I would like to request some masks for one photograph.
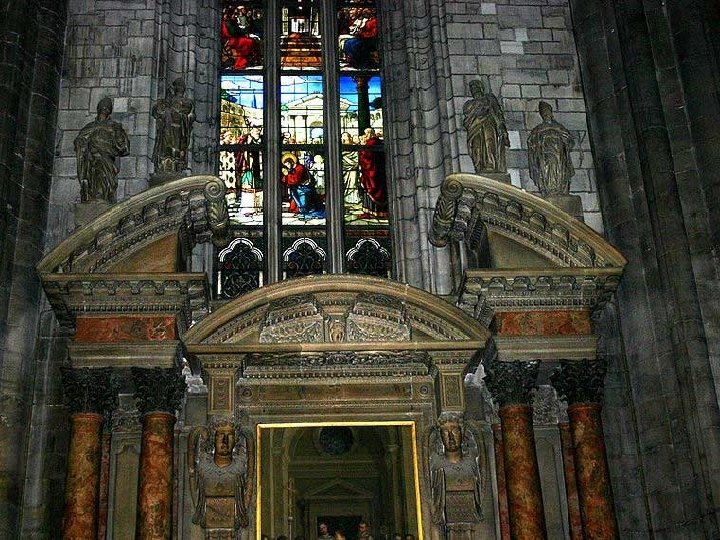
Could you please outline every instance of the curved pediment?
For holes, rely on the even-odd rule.
[[[498,254],[492,268],[531,267],[564,268],[570,267],[623,268],[626,262],[623,256],[601,236],[589,227],[545,200],[525,191],[483,176],[468,174],[454,174],[447,177],[441,187],[441,194],[436,205],[430,239],[433,244],[439,247],[446,245],[449,240],[464,241],[470,249],[478,249],[486,239],[490,245],[490,250]],[[516,264],[508,264],[508,260],[514,260]]]
[[[143,272],[162,271],[169,272],[178,271],[177,252],[182,248],[191,248],[195,243],[210,240],[221,242],[226,232],[228,216],[225,198],[225,186],[221,180],[212,176],[194,176],[173,181],[145,191],[117,204],[88,224],[79,228],[71,235],[43,257],[37,267],[40,274],[61,273],[79,274],[135,272],[139,266]],[[167,262],[164,267],[152,268],[147,267],[167,254]]]
[[[365,276],[339,275],[324,275],[285,281],[257,290],[224,306],[187,331],[183,339],[190,352],[234,351],[238,352],[352,350],[356,351],[401,349],[405,350],[416,349],[427,350],[452,348],[476,350],[483,346],[489,335],[488,331],[456,307],[425,291],[393,281]]]

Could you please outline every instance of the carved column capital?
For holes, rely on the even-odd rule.
[[[585,360],[581,361],[564,361],[551,377],[551,382],[557,392],[559,397],[566,400],[569,404],[589,402],[594,403],[601,403],[602,399],[604,377],[606,372],[606,366],[604,362],[595,360]]]
[[[535,387],[539,365],[539,361],[503,361],[493,360],[483,363],[485,373],[484,382],[493,397],[502,406],[520,404],[529,405],[532,401],[532,392]]]
[[[164,412],[174,414],[180,408],[187,384],[179,368],[140,368],[132,367],[132,374],[135,387],[135,399],[139,410],[143,415],[153,412]]]
[[[62,367],[61,372],[64,396],[71,413],[92,413],[104,415],[113,411],[117,405],[117,384],[113,376],[111,368],[74,368]]]

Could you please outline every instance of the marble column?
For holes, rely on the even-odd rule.
[[[499,412],[502,436],[511,537],[518,540],[535,540],[547,538],[543,503],[533,429],[533,418],[531,401],[538,370],[538,362],[513,361],[509,362],[493,360],[484,363],[485,373],[484,381],[489,391],[499,403]]]
[[[581,362],[564,362],[552,378],[552,382],[561,398],[566,399],[568,403],[567,410],[572,441],[577,485],[584,538],[618,539],[618,530],[615,515],[600,412],[605,368],[604,363],[597,361],[583,361]]]
[[[70,442],[67,469],[66,492],[62,534],[64,539],[97,540],[98,524],[101,450],[101,434],[104,417],[115,407],[117,393],[113,384],[110,368],[92,369],[68,369],[62,370],[63,388],[70,411]]]
[[[179,369],[147,368],[132,368],[136,402],[141,415],[142,428],[136,527],[136,538],[143,540],[169,540],[172,535],[172,516],[174,461],[173,456],[175,413],[180,408],[185,390],[185,381]]]

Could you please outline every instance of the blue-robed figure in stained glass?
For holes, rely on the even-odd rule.
[[[324,218],[325,214],[324,204],[318,194],[316,187],[316,181],[306,166],[299,162],[296,156],[292,153],[287,153],[282,156],[283,172],[282,182],[288,189],[290,196],[290,204],[289,211],[305,219]]]

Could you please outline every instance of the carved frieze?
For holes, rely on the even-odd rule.
[[[467,270],[459,294],[458,305],[465,311],[471,314],[485,326],[489,325],[496,311],[504,311],[576,309],[595,309],[604,305],[617,289],[621,274],[615,269],[553,268],[548,269],[486,270]]]
[[[247,379],[274,379],[330,377],[328,378],[365,377],[431,375],[435,373],[428,353],[416,351],[401,351],[399,352],[367,352],[335,352],[308,354],[253,354],[246,357],[243,377]]]
[[[195,321],[202,319],[208,312],[208,303],[209,293],[206,275],[198,273],[178,273],[174,274],[51,274],[43,276],[43,285],[47,296],[60,323],[64,326],[73,326],[75,317],[83,315],[140,314],[146,315],[157,314],[176,314],[178,328],[182,331]]]

